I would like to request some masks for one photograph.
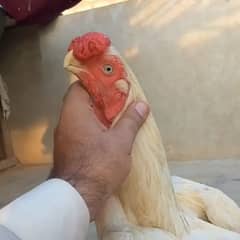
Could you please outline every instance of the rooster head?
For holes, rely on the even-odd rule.
[[[92,100],[95,113],[98,118],[106,127],[110,127],[117,116],[124,108],[128,95],[130,86],[126,69],[123,62],[120,57],[111,45],[110,39],[104,34],[95,32],[91,32],[82,36],[75,38],[71,43],[64,61],[64,68],[71,73],[75,75],[89,94]]]

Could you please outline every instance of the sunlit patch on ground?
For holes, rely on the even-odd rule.
[[[18,129],[12,130],[11,136],[13,140],[13,145],[17,158],[22,160],[25,163],[37,164],[42,163],[47,163],[51,161],[51,154],[46,152],[45,151],[45,147],[43,143],[43,138],[46,131],[48,127],[48,125],[47,121],[43,121],[24,129]]]
[[[136,57],[139,53],[139,49],[136,45],[135,47],[129,48],[125,50],[124,55],[126,58],[132,58]]]
[[[129,1],[127,0],[84,0],[82,1],[74,7],[63,12],[63,15],[67,15],[72,14],[83,11],[86,11],[91,9],[103,7],[114,4]]]
[[[210,31],[204,30],[200,31],[198,30],[187,33],[185,34],[180,38],[179,45],[184,48],[191,47],[196,47],[203,44],[208,41],[209,41],[214,38],[218,35],[218,32],[216,31]]]

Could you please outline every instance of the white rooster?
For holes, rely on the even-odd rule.
[[[109,199],[102,213],[96,221],[99,238],[106,240],[139,239],[164,240],[176,239],[187,240],[240,240],[240,209],[236,204],[219,190],[177,177],[170,177],[165,153],[158,128],[152,115],[150,115],[138,134],[133,147],[132,156],[132,167],[129,175],[119,191]],[[108,128],[114,125],[131,101],[136,100],[147,100],[135,76],[123,59],[111,44],[110,38],[101,33],[88,33],[73,40],[66,55],[64,65],[65,69],[80,80],[93,100],[93,110],[101,122]]]

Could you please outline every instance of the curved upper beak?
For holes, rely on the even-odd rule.
[[[73,50],[69,51],[65,57],[64,62],[64,67],[65,69],[73,74],[78,76],[81,72],[86,72],[86,68],[73,56],[73,51],[71,51]]]

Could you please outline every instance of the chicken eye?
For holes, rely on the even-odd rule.
[[[103,70],[105,74],[111,74],[113,71],[113,67],[110,65],[108,64],[103,66]]]

